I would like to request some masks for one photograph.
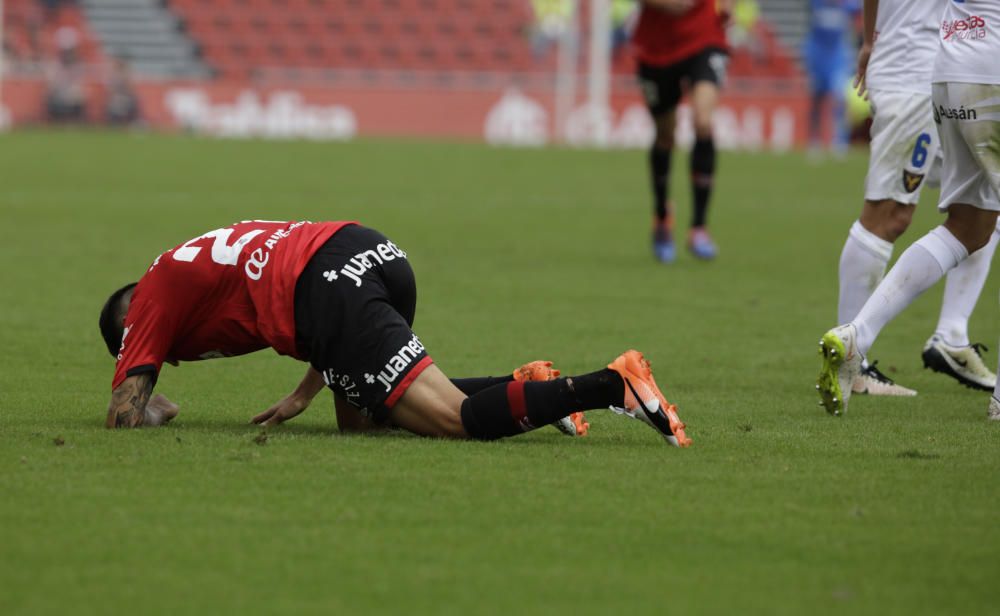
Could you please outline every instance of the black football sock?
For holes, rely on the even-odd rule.
[[[511,381],[505,384],[495,385],[467,398],[462,404],[461,415],[463,425],[467,433],[474,439],[491,440],[523,433],[549,424],[574,412],[623,404],[624,384],[620,375],[613,370],[605,369],[592,373],[542,382],[523,382]]]
[[[654,196],[654,210],[657,220],[662,221],[668,216],[668,201],[669,179],[672,149],[658,147],[654,144],[649,153],[650,174]]]
[[[513,376],[509,375],[505,377],[482,377],[460,378],[452,378],[451,381],[457,388],[468,396],[470,396],[490,387],[499,384],[504,384],[513,381]]]
[[[714,180],[714,175],[716,163],[716,151],[714,141],[711,137],[696,139],[690,158],[693,195],[693,214],[692,227],[700,227],[705,226],[707,219],[707,212]]]

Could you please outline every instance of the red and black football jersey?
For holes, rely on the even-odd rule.
[[[697,0],[696,4],[687,12],[681,15],[672,15],[662,10],[643,4],[632,38],[632,46],[637,59],[644,64],[656,66],[665,66],[677,63],[710,47],[726,49],[726,39],[722,18],[718,13],[716,0]]]
[[[134,291],[126,319],[112,387],[116,388],[128,376],[145,371],[158,373],[163,361],[188,361],[245,354],[271,346],[279,353],[303,359],[295,345],[294,297],[296,281],[312,255],[341,228],[351,222],[308,222],[244,221],[197,237],[160,255],[140,280]]]

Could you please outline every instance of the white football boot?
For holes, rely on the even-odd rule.
[[[988,411],[988,420],[1000,421],[1000,401],[997,400],[997,398],[991,396]]]
[[[878,370],[877,361],[867,365],[862,365],[861,372],[853,379],[852,394],[865,394],[875,396],[891,396],[910,397],[918,395],[916,391],[905,387],[898,384]]]
[[[832,415],[839,416],[846,412],[854,381],[861,371],[862,359],[856,343],[857,332],[853,324],[845,324],[832,329],[823,335],[819,343],[819,349],[822,360],[821,370],[817,379],[816,387],[821,399],[820,404]]]
[[[988,369],[983,362],[981,352],[988,349],[982,344],[975,343],[968,346],[958,347],[948,345],[939,335],[933,335],[926,343],[922,353],[924,366],[938,372],[951,376],[967,387],[991,392],[996,387],[996,374]]]

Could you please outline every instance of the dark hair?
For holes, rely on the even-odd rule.
[[[111,355],[116,357],[121,346],[123,334],[123,325],[122,320],[127,311],[122,301],[125,295],[135,287],[138,283],[130,283],[112,293],[101,309],[99,321],[100,330],[103,338]]]

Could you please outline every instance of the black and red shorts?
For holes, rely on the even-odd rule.
[[[728,55],[725,50],[715,47],[709,47],[674,64],[658,66],[639,63],[638,75],[643,96],[647,106],[653,115],[658,115],[676,108],[684,92],[699,82],[709,82],[721,87],[725,79],[726,67]]]
[[[416,308],[416,285],[413,271],[403,251],[379,232],[359,225],[350,225],[340,230],[313,255],[297,281],[295,295],[295,317],[298,348],[334,392],[341,395],[364,415],[378,422],[385,422],[392,407],[410,384],[432,361],[418,338],[411,329]]]

